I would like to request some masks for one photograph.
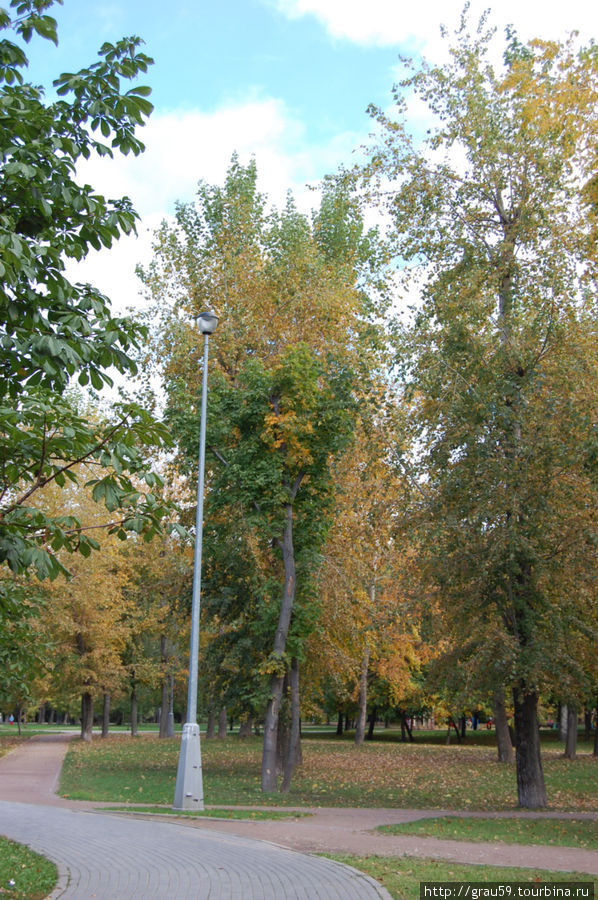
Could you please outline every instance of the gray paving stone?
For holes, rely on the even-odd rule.
[[[165,822],[131,819],[105,813],[87,812],[21,803],[0,802],[0,833],[26,844],[59,864],[62,879],[51,899],[102,900],[275,900],[389,900],[389,894],[372,879],[362,873],[329,860],[294,852],[266,842]]]

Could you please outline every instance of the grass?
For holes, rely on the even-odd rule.
[[[507,843],[552,845],[588,849],[598,849],[598,821],[549,818],[542,819],[514,818],[469,818],[452,816],[423,819],[408,823],[380,826],[378,830],[390,834],[413,834],[459,841],[490,842],[498,841]]]
[[[56,884],[58,875],[56,867],[53,863],[24,846],[4,838],[0,837],[0,896],[14,900],[42,900],[51,892]]]
[[[188,810],[177,810],[170,807],[160,806],[140,806],[124,805],[126,806],[102,807],[102,811],[113,811],[125,813],[138,813],[155,815],[198,818],[196,817],[217,818],[231,820],[269,820],[307,817],[307,813],[273,810],[258,810],[210,808],[202,811]]]
[[[367,743],[359,748],[350,743],[305,739],[303,745],[304,764],[297,769],[290,794],[262,795],[259,780],[262,740],[231,737],[223,741],[203,741],[202,748],[205,800],[212,806],[269,806],[406,807],[457,810],[508,810],[516,807],[515,766],[496,763],[495,748],[452,745],[448,747],[393,743]],[[162,740],[149,735],[135,739],[119,736],[90,743],[72,743],[63,768],[60,791],[70,798],[123,803],[171,805],[174,790],[180,739]],[[542,753],[550,807],[555,810],[594,810],[598,808],[598,760],[586,753],[573,761],[564,760],[560,747]]]
[[[593,879],[591,875],[568,872],[555,872],[525,868],[501,867],[466,865],[445,861],[407,857],[359,857],[334,855],[329,857],[363,871],[381,883],[395,900],[420,900],[420,882],[431,881],[441,882],[454,881],[481,882],[527,882],[531,883],[546,882],[556,883],[561,882],[582,881],[592,883]]]

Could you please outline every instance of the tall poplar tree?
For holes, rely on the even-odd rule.
[[[245,578],[248,587],[261,568],[259,602],[251,604],[263,630],[253,630],[261,658],[260,673],[269,681],[261,787],[266,791],[276,790],[279,713],[286,677],[295,684],[295,718],[298,733],[298,661],[312,615],[308,608],[311,556],[321,546],[329,513],[331,460],[342,448],[351,429],[351,410],[355,401],[355,369],[365,369],[374,350],[369,334],[366,284],[372,237],[365,233],[357,204],[348,192],[331,183],[313,220],[299,213],[290,197],[283,211],[270,211],[258,190],[255,163],[243,167],[234,157],[223,187],[200,184],[195,203],[180,204],[175,228],[165,225],[157,235],[155,260],[143,276],[163,315],[156,335],[157,360],[165,378],[168,418],[181,450],[181,463],[187,472],[196,472],[200,348],[191,318],[208,305],[220,316],[220,324],[210,343],[213,363],[208,430],[207,514],[206,537],[210,535],[210,506],[221,519],[225,507],[230,518],[242,517],[238,532],[258,553]],[[235,592],[242,582],[235,572]]]
[[[400,360],[417,452],[410,462],[420,475],[422,539],[428,546],[426,561],[448,615],[458,623],[470,653],[475,638],[480,681],[488,676],[513,690],[518,796],[521,807],[546,806],[537,717],[538,696],[544,687],[579,676],[584,667],[575,637],[596,627],[596,502],[595,457],[598,386],[596,315],[596,210],[587,191],[596,170],[598,137],[598,48],[538,41],[524,45],[508,32],[502,67],[490,64],[494,36],[483,19],[472,37],[464,17],[451,48],[451,61],[443,66],[420,65],[396,88],[397,119],[373,110],[382,130],[380,145],[373,151],[368,170],[369,182],[392,218],[392,232],[404,282],[418,298],[410,323],[399,328]],[[409,138],[404,116],[411,94],[428,104],[431,126],[422,142]]]

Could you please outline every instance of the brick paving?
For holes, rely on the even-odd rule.
[[[379,900],[390,897],[375,881],[351,868],[319,857],[309,856],[258,840],[200,830],[172,822],[152,821],[28,804],[0,802],[0,831],[42,853],[59,864],[60,882],[52,897],[109,900],[166,900],[287,900]]]

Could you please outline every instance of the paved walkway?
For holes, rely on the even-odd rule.
[[[257,900],[391,900],[386,890],[363,873],[326,859],[300,853],[261,840],[195,828],[179,822],[126,817],[95,811],[96,804],[82,804],[57,798],[54,792],[67,742],[63,737],[35,738],[0,759],[0,833],[28,845],[54,861],[59,869],[59,885],[50,897],[74,900]]]
[[[432,811],[428,810],[372,809],[316,809],[312,818],[257,822],[227,822],[203,820],[199,827],[240,835],[251,835],[305,852],[389,856],[410,856],[449,860],[455,862],[500,866],[511,866],[568,872],[573,871],[598,875],[598,851],[552,846],[464,842],[408,835],[390,835],[372,831],[379,825],[401,823],[429,817]],[[451,811],[433,811],[433,815],[450,815]]]
[[[440,858],[458,862],[583,872],[598,875],[598,852],[572,848],[459,842],[407,835],[384,835],[373,831],[377,825],[411,821],[431,815],[431,810],[371,809],[311,809],[312,817],[283,820],[260,821],[186,820],[184,824],[130,815],[98,814],[99,803],[68,801],[54,794],[68,737],[57,735],[32,740],[0,761],[0,799],[12,802],[0,805],[0,831],[39,848],[53,859],[63,859],[71,873],[71,891],[76,879],[88,877],[74,873],[93,864],[86,857],[99,862],[94,878],[118,878],[120,870],[127,872],[133,861],[139,860],[137,880],[166,855],[170,859],[170,844],[175,846],[171,878],[184,879],[189,869],[191,889],[182,881],[174,881],[175,893],[148,893],[147,881],[130,887],[142,893],[114,893],[114,884],[107,893],[62,893],[55,896],[74,897],[136,897],[203,898],[209,894],[197,893],[199,884],[212,885],[210,898],[256,900],[267,898],[348,898],[388,897],[388,893],[367,878],[363,882],[352,870],[337,866],[327,869],[333,884],[321,880],[322,874],[311,870],[303,876],[292,875],[290,883],[282,882],[276,868],[278,860],[284,872],[289,863],[281,856],[290,849],[304,853],[329,852],[362,855],[400,855]],[[75,860],[66,856],[72,840],[64,833],[58,850],[42,843],[49,840],[48,826],[74,831]],[[39,825],[33,837],[38,844],[12,833],[18,820],[29,833],[36,819]],[[196,855],[200,854],[202,868],[208,859],[216,860],[216,873],[197,869]],[[328,866],[328,861],[291,853],[290,859]],[[510,811],[496,816],[563,816],[563,813],[517,813]],[[120,861],[113,874],[105,871],[101,859],[113,859]],[[248,882],[230,881],[238,861]],[[265,894],[266,886],[250,879],[264,876],[271,870],[273,880]],[[336,895],[333,885],[343,871],[351,887],[340,886]],[[109,835],[116,848],[109,851],[103,847]],[[42,805],[46,808],[27,813],[28,804]],[[578,814],[574,817],[598,818],[598,813]],[[98,851],[83,853],[90,842]],[[138,826],[140,839],[138,856],[135,830]],[[87,835],[78,852],[79,835]],[[221,857],[208,841],[221,847]],[[247,865],[247,855],[254,860],[254,868]],[[158,891],[164,890],[152,875]],[[180,858],[177,847],[185,847]],[[436,816],[450,813],[438,810]],[[218,882],[221,894],[213,887]]]
[[[283,900],[347,900],[380,900],[389,896],[376,882],[355,870],[326,859],[306,855],[253,839],[198,830],[174,823],[143,820],[26,804],[0,803],[0,831],[42,853],[60,865],[60,884],[51,897],[112,900],[209,900]]]

